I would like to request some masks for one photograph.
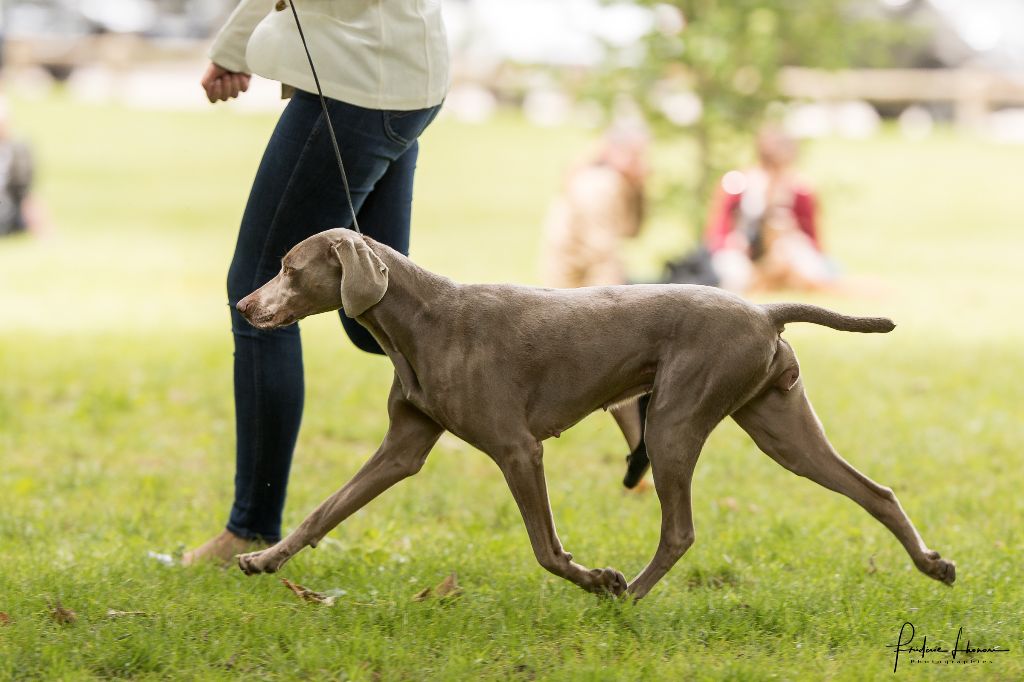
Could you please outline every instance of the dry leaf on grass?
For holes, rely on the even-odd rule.
[[[51,604],[50,616],[54,621],[61,625],[69,625],[75,623],[78,617],[74,611],[65,607],[59,602],[59,601],[52,605]]]
[[[106,613],[108,618],[112,618],[136,616],[148,616],[147,612],[139,611],[124,611],[112,609],[108,609]]]
[[[0,626],[4,626],[9,625],[12,621],[11,617],[5,612],[0,612]]]
[[[331,606],[336,602],[336,597],[313,591],[292,582],[285,578],[281,578],[281,582],[298,597],[304,601],[322,604],[326,606]]]
[[[428,587],[413,595],[413,601],[424,601],[434,596],[439,599],[452,598],[459,596],[463,590],[458,584],[456,571],[449,574],[442,582],[432,588]]]
[[[445,580],[435,587],[435,594],[440,598],[451,596],[456,596],[462,593],[462,588],[458,585],[456,573],[453,571]]]

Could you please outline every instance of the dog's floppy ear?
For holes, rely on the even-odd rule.
[[[388,287],[388,270],[386,266],[361,237],[348,237],[336,242],[332,247],[341,265],[342,271],[340,290],[343,310],[350,319],[359,316],[382,299]]]

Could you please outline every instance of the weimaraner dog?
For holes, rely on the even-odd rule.
[[[545,569],[589,591],[644,597],[694,542],[690,489],[694,468],[706,438],[717,424],[730,415],[763,451],[787,469],[851,498],[887,527],[903,545],[918,569],[939,582],[954,583],[955,565],[927,547],[892,492],[858,472],[834,451],[806,397],[794,351],[779,335],[787,322],[810,322],[845,331],[888,332],[895,327],[888,319],[844,316],[817,306],[787,303],[756,305],[718,289],[686,285],[632,285],[560,290],[511,285],[463,285],[423,269],[389,247],[340,227],[317,234],[296,245],[283,259],[280,274],[236,305],[256,328],[277,328],[311,315],[341,308],[371,332],[394,364],[395,376],[388,401],[389,428],[380,447],[352,479],[308,516],[293,532],[271,548],[238,556],[239,567],[247,574],[273,573],[305,546],[314,547],[333,528],[395,483],[418,472],[444,429],[489,455],[501,469],[522,514],[536,558]],[[592,412],[651,393],[645,436],[654,482],[662,509],[661,538],[652,560],[631,583],[613,568],[589,569],[574,561],[558,539],[546,491],[541,442],[562,432]]]

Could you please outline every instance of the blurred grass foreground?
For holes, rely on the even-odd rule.
[[[1024,245],[1020,181],[1021,151],[940,130],[925,140],[908,141],[888,130],[870,140],[818,140],[807,147],[804,166],[822,190],[824,238],[848,272],[874,280],[871,296],[810,299],[852,313],[891,315],[900,326],[891,335],[863,337],[795,324],[787,333],[802,361],[809,393],[838,450],[867,475],[894,488],[929,544],[959,563],[957,585],[950,590],[919,575],[890,534],[853,503],[778,468],[729,423],[722,426],[705,449],[693,487],[697,543],[648,599],[636,605],[598,600],[537,567],[517,510],[496,467],[453,437],[442,440],[421,474],[386,494],[284,569],[283,577],[338,597],[331,607],[300,602],[273,577],[246,578],[234,570],[175,568],[153,560],[148,553],[172,554],[217,532],[228,510],[233,468],[230,331],[223,283],[248,185],[274,121],[273,114],[219,110],[168,113],[84,104],[58,94],[12,101],[15,123],[35,144],[41,170],[39,192],[57,226],[51,238],[0,240],[0,677],[8,679],[168,678],[353,679],[866,679],[892,676],[892,645],[906,620],[931,644],[951,647],[960,626],[973,645],[1009,648],[1009,653],[977,655],[958,667],[900,664],[899,674],[922,679],[1019,679],[1024,676],[1021,569],[1024,473],[1021,378],[1024,370],[1020,260]],[[441,118],[423,139],[414,219],[413,258],[460,281],[536,281],[539,224],[564,169],[589,140],[578,129],[529,127],[516,117],[501,116],[479,126]],[[384,434],[390,365],[351,349],[332,315],[304,321],[308,403],[284,522],[291,528],[366,459]],[[609,419],[599,414],[547,446],[552,505],[565,546],[587,565],[614,565],[631,577],[646,563],[658,542],[659,510],[655,495],[625,495],[620,488],[624,449]],[[663,208],[628,256],[635,272],[656,277],[662,259],[686,251],[692,230]],[[414,602],[412,596],[456,570],[464,592],[455,600]],[[685,165],[686,147],[659,147],[655,170]]]

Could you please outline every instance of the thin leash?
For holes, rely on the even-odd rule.
[[[288,3],[291,9],[300,38],[302,42],[317,90],[340,172],[348,206],[351,212],[353,229],[361,235],[361,230],[359,226],[346,172],[342,158],[340,147],[332,124],[327,105],[314,64],[299,18],[295,4],[295,0],[290,0]]]

